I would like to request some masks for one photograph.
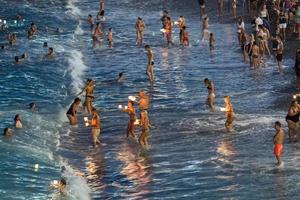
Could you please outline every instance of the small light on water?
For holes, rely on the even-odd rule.
[[[86,121],[85,126],[89,126],[89,123],[87,122]]]
[[[128,106],[125,106],[124,108],[125,110],[128,109]]]
[[[15,25],[17,22],[17,20],[14,20]]]
[[[34,171],[37,172],[39,168],[39,164],[35,164],[34,167]]]
[[[122,109],[124,107],[122,105],[118,105],[118,109]]]
[[[6,20],[3,20],[3,23],[6,24]]]
[[[84,121],[87,122],[88,121],[88,117],[84,117]]]
[[[293,96],[294,101],[297,97],[297,95],[293,95]]]

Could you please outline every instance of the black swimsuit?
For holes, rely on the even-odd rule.
[[[299,114],[295,114],[297,115],[291,116],[287,115],[286,118],[286,120],[288,120],[292,121],[296,123],[299,121]]]

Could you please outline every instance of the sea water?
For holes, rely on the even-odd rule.
[[[294,87],[293,79],[292,60],[284,60],[284,75],[278,74],[274,60],[269,58],[267,67],[257,70],[250,69],[248,64],[244,63],[237,43],[236,28],[234,24],[219,24],[215,18],[216,10],[209,10],[210,22],[209,30],[215,34],[216,48],[212,56],[209,52],[207,41],[201,42],[199,14],[197,2],[174,1],[164,2],[157,0],[146,1],[128,0],[124,1],[112,0],[106,2],[106,19],[102,24],[103,32],[113,27],[114,47],[109,49],[104,39],[100,47],[93,48],[89,28],[86,19],[88,14],[97,15],[98,1],[55,0],[23,1],[5,0],[0,6],[1,15],[7,19],[10,32],[17,33],[18,43],[0,53],[0,85],[1,89],[0,104],[0,128],[12,127],[15,114],[21,114],[23,129],[15,130],[12,139],[0,139],[1,178],[0,185],[1,199],[58,199],[60,194],[48,188],[50,181],[66,177],[67,183],[68,199],[250,199],[268,199],[293,198],[299,192],[297,172],[300,168],[297,150],[300,145],[286,143],[284,149],[284,168],[275,168],[272,150],[273,123],[277,120],[281,121],[286,129],[284,119]],[[96,149],[91,146],[90,129],[84,126],[83,118],[87,114],[79,113],[79,124],[75,127],[69,127],[65,113],[72,101],[81,90],[88,77],[95,80],[95,97],[94,106],[99,110],[102,124],[100,140],[105,144]],[[142,149],[135,140],[127,140],[125,136],[128,116],[117,109],[119,104],[126,105],[128,95],[136,95],[141,88],[150,95],[149,117],[153,127],[150,131],[149,142],[151,146],[149,150]],[[161,26],[161,12],[164,6],[168,8],[174,20],[181,15],[185,16],[190,39],[190,47],[183,48],[178,45],[179,30],[175,27],[173,35],[175,45],[171,49],[165,45],[160,32]],[[206,105],[207,90],[202,82],[205,77],[214,80],[216,92],[216,106],[223,107],[222,96],[230,95],[236,118],[233,133],[226,133],[224,129],[225,116],[220,112],[211,113]],[[146,54],[143,48],[136,46],[134,24],[139,15],[146,23],[145,43],[150,44],[154,53],[155,84],[150,85],[145,75],[146,61]],[[32,21],[38,26],[38,33],[33,40],[27,40],[26,31]],[[54,48],[55,58],[50,60],[44,58],[48,48],[43,48],[43,42]],[[14,56],[25,53],[29,53],[29,58],[18,65],[13,64]],[[20,13],[26,20],[20,24],[12,25],[16,13]],[[125,80],[119,85],[114,81],[120,72],[124,72]],[[37,111],[32,114],[28,108],[31,101],[37,103]],[[61,33],[53,32],[58,27],[62,29]],[[46,25],[51,31],[45,32]]]

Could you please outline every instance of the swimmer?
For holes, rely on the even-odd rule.
[[[44,42],[43,45],[43,47],[48,47],[48,43],[46,42]]]
[[[29,29],[27,33],[27,38],[29,39],[33,39],[34,34],[33,33],[31,29]]]
[[[37,25],[36,27],[35,23],[31,23],[30,29],[34,35],[37,31]]]
[[[90,27],[90,32],[93,32],[94,26],[94,21],[91,14],[89,15],[88,16],[87,21]]]
[[[243,59],[245,63],[246,61],[246,50],[247,40],[247,36],[244,29],[241,29],[241,33],[239,35],[240,38],[239,38],[241,50],[243,55]]]
[[[211,110],[214,111],[214,101],[215,97],[214,90],[214,86],[213,81],[208,79],[209,78],[205,78],[204,81],[205,86],[207,86],[208,93],[207,102],[208,105]]]
[[[45,55],[45,59],[46,58],[50,59],[54,57],[54,50],[51,46],[50,48],[49,46],[47,54]]]
[[[113,42],[113,37],[112,28],[109,28],[109,30],[107,36],[108,45],[111,49]]]
[[[53,189],[57,189],[60,193],[62,195],[66,195],[66,184],[67,184],[65,179],[63,178],[62,177],[60,181],[52,181],[50,185],[50,188]]]
[[[223,10],[224,4],[224,0],[217,0],[218,15],[219,18],[223,16]]]
[[[164,36],[167,40],[167,44],[170,45],[170,44],[173,45],[172,38],[172,21],[170,16],[166,17],[164,25],[164,31],[165,29]]]
[[[288,133],[290,141],[294,141],[297,139],[300,126],[299,118],[300,112],[300,106],[296,100],[293,100],[291,104],[287,114],[286,117],[286,121],[288,125]]]
[[[138,104],[140,111],[147,110],[148,110],[149,104],[149,99],[148,97],[142,89],[138,94],[139,98],[140,98],[138,102]]]
[[[209,40],[209,49],[211,53],[215,48],[215,39],[213,33],[210,33]]]
[[[16,114],[14,119],[15,123],[15,127],[18,129],[21,129],[22,127],[21,119],[19,114]]]
[[[142,131],[140,135],[139,140],[140,145],[142,145],[142,146],[147,148],[148,146],[148,135],[149,129],[151,126],[149,122],[148,113],[146,110],[143,110],[140,114],[140,124]]]
[[[135,25],[136,33],[136,43],[137,45],[141,45],[143,44],[144,34],[145,25],[143,20],[141,19],[143,18],[138,17],[138,18]]]
[[[276,158],[277,162],[276,165],[279,166],[282,164],[283,145],[285,136],[285,134],[282,128],[281,127],[281,123],[277,121],[276,123],[275,121],[275,128],[276,132],[273,138],[274,148],[274,154]]]
[[[237,0],[232,0],[232,1],[231,5],[233,18],[236,18],[237,17],[236,12],[237,4]]]
[[[80,98],[76,97],[78,98],[75,98],[75,99],[69,108],[66,114],[68,119],[69,119],[69,124],[72,125],[76,125],[77,123],[77,118],[76,114],[79,107],[81,101]]]
[[[189,40],[188,31],[187,33],[186,28],[184,25],[182,28],[182,42],[183,46],[189,46]]]
[[[151,83],[152,82],[154,81],[154,74],[153,70],[154,60],[154,55],[149,45],[145,45],[145,49],[147,52],[147,62],[148,60],[147,66],[146,73]]]
[[[123,81],[124,77],[123,76],[123,72],[121,72],[120,74],[119,72],[118,78],[115,80],[119,83],[121,83]]]
[[[16,61],[13,63],[17,64],[20,64],[20,61],[18,56],[15,56],[14,60]]]
[[[136,116],[134,106],[133,108],[134,102],[130,100],[128,101],[128,105],[126,109],[122,109],[122,111],[128,113],[129,117],[129,119],[127,129],[127,138],[130,137],[131,137],[135,138],[134,129],[134,124],[136,120]]]
[[[36,104],[33,102],[32,101],[29,105],[29,107],[32,113],[33,112],[34,112],[36,108]]]
[[[21,59],[27,59],[28,58],[28,54],[25,52],[21,55]]]
[[[228,132],[231,132],[235,130],[233,128],[234,114],[232,106],[230,99],[230,97],[228,96],[224,96],[224,100],[225,114],[226,118],[225,127]]]
[[[90,120],[88,120],[88,122],[92,129],[91,130],[92,142],[94,147],[98,145],[96,144],[100,144],[100,140],[97,138],[99,138],[101,125],[100,120],[100,116],[98,114],[96,109],[94,108],[92,108],[92,119]]]
[[[5,137],[11,137],[13,133],[12,130],[12,129],[6,127],[5,129],[4,127],[3,134]]]
[[[93,93],[94,89],[94,81],[90,79],[88,79],[86,84],[84,88],[82,90],[77,96],[81,95],[85,90],[86,95],[85,93],[85,103],[84,101],[83,106],[88,113],[89,114],[91,114],[92,108],[92,102],[94,99]]]

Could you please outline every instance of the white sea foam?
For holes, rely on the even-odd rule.
[[[80,51],[76,50],[71,50],[70,53],[70,55],[68,59],[69,67],[70,74],[72,79],[72,91],[75,93],[77,93],[81,91],[81,88],[83,84],[82,77],[83,74],[87,67],[84,62],[83,59],[83,55]]]
[[[77,16],[78,17],[82,15],[81,10],[73,4],[78,2],[76,1],[78,0],[68,0],[66,8],[68,9],[68,13],[74,16]]]
[[[75,33],[75,35],[83,35],[84,33],[83,29],[81,27],[82,23],[80,20],[79,23],[76,28]]]

